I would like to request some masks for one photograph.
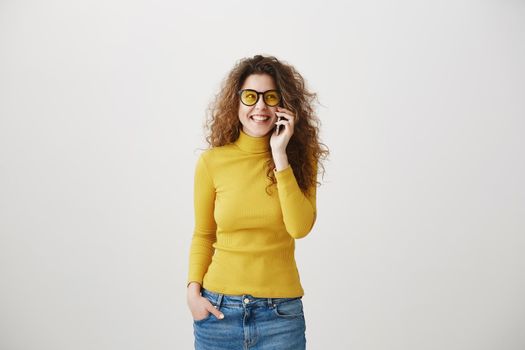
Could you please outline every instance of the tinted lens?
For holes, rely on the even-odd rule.
[[[240,97],[242,102],[246,105],[253,105],[257,102],[257,98],[258,96],[256,92],[252,90],[243,90]]]
[[[277,91],[273,90],[272,91],[268,91],[264,94],[264,98],[265,102],[268,106],[275,106],[279,104],[280,100],[280,95]]]

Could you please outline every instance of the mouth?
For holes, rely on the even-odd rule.
[[[268,115],[258,114],[253,114],[255,115],[251,115],[250,118],[251,120],[257,123],[264,123],[270,120],[272,118]]]

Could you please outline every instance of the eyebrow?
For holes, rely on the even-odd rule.
[[[244,88],[246,89],[240,89],[243,90],[249,90],[254,91],[258,93],[264,93],[270,91],[278,91],[278,89],[276,88],[267,90],[262,92],[260,91],[258,91],[254,89],[248,88]]]

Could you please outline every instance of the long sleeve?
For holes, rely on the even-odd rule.
[[[196,164],[194,180],[194,211],[195,223],[193,235],[190,248],[189,261],[188,284],[194,280],[202,285],[203,279],[214,254],[214,249],[213,245],[216,241],[216,232],[217,226],[214,217],[215,189],[212,178],[209,172],[204,159],[202,153]]]
[[[284,223],[287,231],[294,239],[304,238],[312,229],[316,220],[316,186],[314,185],[309,189],[307,197],[304,195],[300,188],[294,175],[292,167],[288,165],[289,166],[279,171],[273,170],[277,181],[277,185]],[[314,170],[317,171],[317,166]]]

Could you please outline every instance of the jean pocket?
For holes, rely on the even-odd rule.
[[[197,320],[193,319],[193,322],[196,323],[200,323],[205,321],[209,319],[211,319],[209,318],[213,315],[212,314],[211,312],[208,312],[208,314],[205,318]]]
[[[303,304],[301,298],[295,298],[288,301],[284,301],[279,303],[275,305],[274,309],[274,313],[278,316],[284,318],[292,318],[299,317],[304,315]]]
[[[206,293],[201,293],[202,297],[206,298],[216,309],[217,307],[216,299],[215,301],[210,295]],[[212,313],[208,311],[208,315],[205,318],[197,320],[193,319],[194,324],[195,323],[198,323],[203,322],[209,319],[213,315]]]

